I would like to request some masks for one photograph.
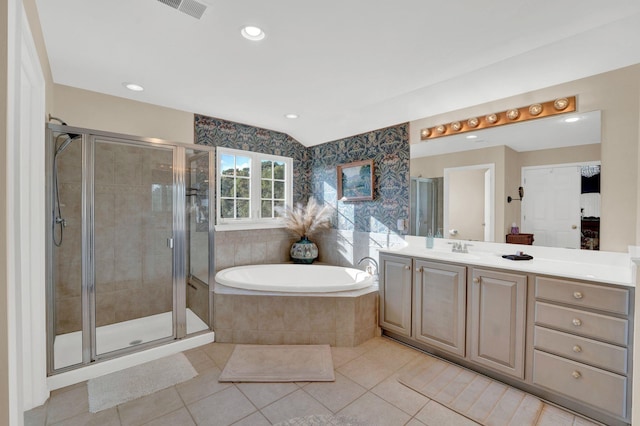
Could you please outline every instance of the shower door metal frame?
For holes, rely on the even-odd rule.
[[[47,174],[51,177],[54,146],[54,133],[73,133],[82,135],[82,186],[81,190],[82,236],[82,363],[54,369],[55,305],[54,254],[51,223],[47,223],[47,362],[48,376],[76,369],[90,364],[155,347],[186,337],[186,283],[187,279],[186,262],[186,191],[185,184],[186,162],[186,149],[196,149],[202,151],[209,151],[209,181],[210,197],[214,195],[215,188],[214,161],[215,149],[211,147],[166,141],[153,138],[146,138],[48,123],[46,127],[47,133]],[[172,232],[173,247],[172,251],[173,319],[173,332],[172,336],[102,354],[97,354],[95,310],[96,303],[94,241],[94,217],[95,211],[94,198],[95,142],[100,139],[117,144],[150,148],[163,148],[172,150],[173,160],[173,186],[172,205],[173,209]],[[214,267],[214,224],[209,219],[209,287],[213,286],[215,274]],[[51,185],[47,180],[47,212],[53,212],[54,203]],[[192,336],[210,331],[212,314],[210,309],[208,320],[209,330],[190,334]],[[46,220],[51,221],[51,215]]]
[[[431,198],[429,208],[429,215],[431,218],[431,229],[434,236],[437,232],[437,219],[438,213],[437,208],[438,190],[435,178],[410,177],[410,189],[411,187],[411,183],[415,183],[415,205],[411,206],[415,213],[415,217],[411,216],[411,219],[415,222],[410,224],[410,229],[415,226],[415,235],[421,235],[421,223],[419,215],[420,211],[421,195],[421,187],[427,185],[431,187],[430,190]],[[410,198],[414,198],[413,197],[410,193]]]

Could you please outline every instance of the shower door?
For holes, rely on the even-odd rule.
[[[93,274],[95,281],[88,301],[94,308],[95,333],[92,344],[95,357],[133,346],[174,336],[174,286],[173,259],[175,166],[174,162],[175,148],[170,146],[138,145],[95,136],[93,140],[93,203],[89,207],[88,216],[93,218]]]
[[[214,223],[211,219],[210,209],[211,203],[211,195],[215,190],[215,179],[209,179],[213,174],[213,154],[212,150],[185,149],[186,171],[185,175],[186,229],[186,263],[187,267],[186,310],[186,333],[191,334],[206,330],[210,321],[210,307],[209,286],[214,280],[213,256],[210,255],[210,248],[213,247]]]
[[[411,212],[410,235],[427,236],[430,230],[432,235],[436,235],[438,231],[442,231],[442,178],[411,178],[410,195],[410,208]]]
[[[139,138],[60,125],[49,124],[47,150],[49,181],[47,203],[51,221],[47,230],[48,372],[54,374],[209,331],[211,313],[209,287],[213,279],[214,226],[210,218],[210,197],[215,188],[213,148]]]

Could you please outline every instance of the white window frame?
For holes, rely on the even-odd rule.
[[[279,228],[284,226],[280,218],[261,218],[261,160],[284,162],[285,166],[285,205],[291,206],[293,197],[293,158],[287,157],[222,147],[216,147],[216,231],[244,230],[249,229]],[[249,158],[251,171],[250,178],[250,217],[233,219],[221,217],[221,159],[224,154]]]

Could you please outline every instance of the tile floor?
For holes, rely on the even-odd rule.
[[[26,426],[63,425],[98,425],[115,426],[144,425],[163,426],[214,425],[242,425],[253,426],[270,425],[293,418],[314,414],[335,414],[354,417],[368,424],[386,426],[400,425],[417,426],[451,425],[456,426],[477,425],[473,421],[400,384],[396,379],[420,362],[432,362],[432,357],[385,338],[375,338],[357,347],[332,347],[336,381],[328,383],[218,383],[217,379],[233,349],[233,344],[214,343],[184,352],[200,375],[191,380],[95,414],[89,413],[86,382],[54,391],[47,403],[26,413],[25,422]],[[570,426],[586,426],[595,424],[570,413],[545,404],[537,420],[537,425]],[[495,424],[508,424],[512,419],[508,416]]]

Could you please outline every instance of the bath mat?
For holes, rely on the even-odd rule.
[[[233,352],[219,378],[219,382],[284,382],[307,381],[335,381],[330,345],[236,345]]]
[[[94,413],[155,392],[185,381],[194,377],[198,374],[184,354],[179,353],[174,355],[162,358],[89,380],[88,383],[89,411]]]
[[[536,397],[497,381],[458,366],[433,358],[427,358],[415,365],[397,379],[400,383],[421,394],[482,425],[497,424],[516,424],[522,426],[534,426],[543,410],[551,407]]]

